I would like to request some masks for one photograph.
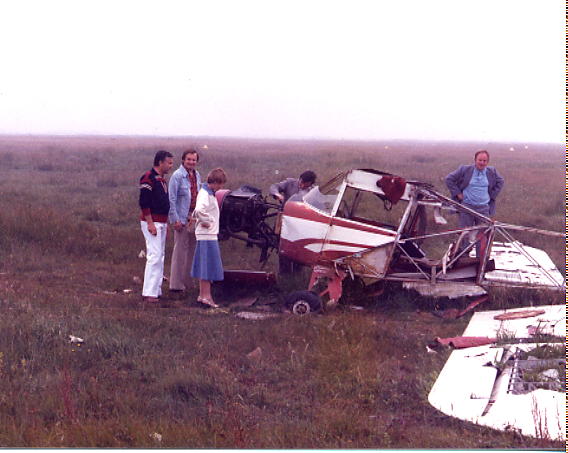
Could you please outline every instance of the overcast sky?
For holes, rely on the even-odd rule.
[[[373,139],[412,138],[416,139],[563,142],[565,127],[564,33],[565,5],[562,0],[438,0],[300,1],[240,0],[224,1],[68,0],[0,0],[0,133],[199,135]]]

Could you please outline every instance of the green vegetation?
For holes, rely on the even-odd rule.
[[[266,192],[271,183],[310,168],[317,172],[320,183],[343,169],[373,167],[429,182],[443,191],[443,176],[461,163],[470,162],[473,150],[487,146],[507,185],[498,205],[499,220],[560,231],[564,229],[563,147],[530,145],[511,152],[508,145],[386,142],[382,143],[255,141],[202,138],[0,138],[0,310],[0,447],[368,448],[560,448],[562,444],[492,430],[444,416],[428,405],[427,396],[449,353],[426,353],[426,344],[434,338],[460,335],[469,317],[448,322],[428,313],[439,305],[464,306],[465,301],[437,301],[388,287],[376,302],[362,288],[352,287],[337,310],[321,315],[297,317],[283,313],[274,318],[257,321],[236,318],[228,303],[251,294],[278,306],[286,293],[299,287],[306,278],[281,282],[272,290],[215,287],[226,310],[208,311],[193,306],[196,290],[185,299],[151,306],[139,301],[144,262],[137,254],[145,247],[138,221],[138,177],[150,166],[156,148],[172,150],[178,163],[182,149],[192,145],[201,148],[200,172],[219,166],[226,168],[231,189],[250,183]],[[498,290],[481,309],[561,303],[561,296],[542,292]],[[258,251],[232,240],[221,244],[227,268],[258,269]],[[559,268],[564,268],[563,240],[530,237],[525,242],[548,251]],[[273,271],[277,259],[272,255],[265,269]],[[346,303],[364,306],[364,311],[353,311]],[[84,339],[82,343],[70,343],[69,334]],[[173,242],[168,238],[167,271]]]

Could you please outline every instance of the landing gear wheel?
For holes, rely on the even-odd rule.
[[[305,315],[310,313],[319,311],[322,305],[320,298],[317,294],[311,291],[302,290],[293,292],[286,298],[286,305],[294,315]]]

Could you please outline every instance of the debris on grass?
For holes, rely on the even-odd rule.
[[[124,294],[129,294],[133,292],[133,290],[128,288],[124,289],[114,289],[113,291],[103,290],[102,293],[105,294],[109,295]]]
[[[495,320],[510,320],[519,319],[538,316],[543,314],[546,312],[543,310],[522,310],[520,311],[516,311],[508,312],[493,316]]]
[[[440,318],[445,319],[457,319],[459,316],[460,310],[455,308],[451,308],[449,309],[436,311],[432,312],[433,315]]]
[[[258,302],[257,302],[254,307],[256,310],[264,312],[274,312],[275,307],[272,306],[275,304],[271,303],[264,305],[259,305]]]
[[[448,346],[458,349],[480,346],[491,344],[496,342],[497,338],[483,337],[479,337],[457,336],[459,337],[442,338],[438,337],[434,340],[441,345]]]
[[[159,433],[155,432],[151,434],[150,435],[149,437],[153,440],[157,442],[161,442],[162,440],[162,435]]]
[[[201,313],[208,315],[223,314],[229,314],[229,310],[219,307],[217,308],[209,308],[201,309],[200,312]]]
[[[506,431],[509,425],[519,430],[521,435],[556,441],[565,439],[565,342],[563,337],[551,344],[548,337],[543,345],[540,338],[526,338],[527,314],[535,316],[541,309],[546,312],[545,318],[555,320],[563,316],[565,307],[561,305],[539,306],[537,310],[504,310],[475,313],[462,337],[446,338],[437,338],[437,342],[458,348],[472,347],[466,351],[453,351],[441,372],[428,397],[432,405],[446,414],[478,424]],[[503,322],[495,321],[501,315],[511,313],[514,319],[506,322],[508,329],[503,329]],[[534,324],[541,326],[549,321],[539,318]],[[461,383],[455,388],[455,382]]]
[[[436,316],[445,319],[457,319],[463,316],[477,306],[482,303],[488,300],[490,298],[486,295],[475,300],[468,304],[465,308],[461,310],[456,308],[452,308],[440,311],[434,312],[432,313]]]
[[[556,327],[559,323],[561,325],[566,323],[566,315],[564,314],[560,319],[552,320],[537,319],[537,325],[528,325],[527,330],[528,334],[532,336],[546,335],[555,336],[556,331]]]
[[[69,339],[70,343],[83,343],[84,341],[85,340],[81,338],[73,335],[69,335]]]
[[[235,316],[243,319],[254,320],[260,320],[277,317],[279,315],[275,313],[269,313],[251,312],[241,311],[243,312],[238,312]]]
[[[246,355],[248,359],[253,360],[259,360],[262,356],[263,353],[261,347],[257,347],[252,351],[250,352]]]
[[[547,369],[538,374],[539,379],[544,380],[542,381],[551,380],[558,380],[560,376],[559,370],[552,368],[551,369]]]
[[[258,299],[258,297],[254,296],[253,297],[249,297],[241,298],[234,302],[229,305],[232,307],[250,307],[255,304],[255,303]]]

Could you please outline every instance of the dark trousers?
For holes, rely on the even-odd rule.
[[[465,228],[470,227],[482,224],[481,220],[466,212],[459,211],[459,228]],[[476,242],[476,257],[480,257],[481,249],[479,239],[475,239],[479,232],[475,231],[469,235],[468,241],[462,241],[460,245],[460,251],[464,249],[469,243]],[[463,203],[464,206],[489,218],[489,205],[470,205],[466,203]]]

